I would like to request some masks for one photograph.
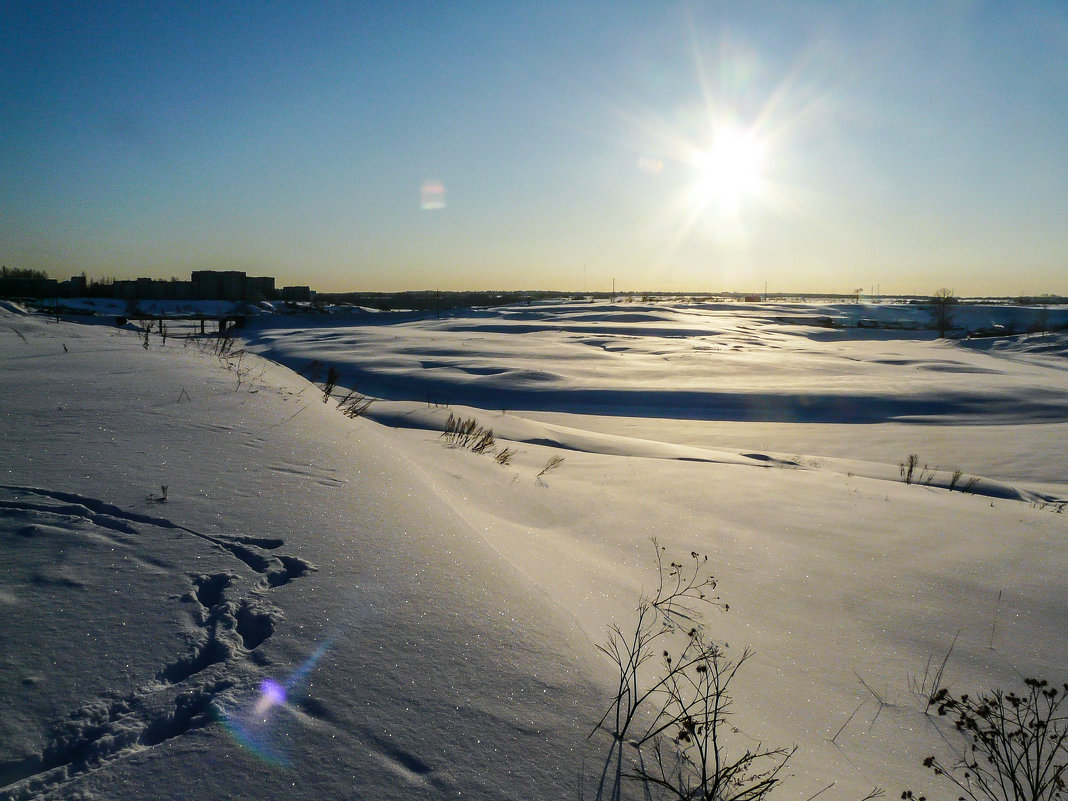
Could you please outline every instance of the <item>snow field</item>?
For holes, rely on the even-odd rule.
[[[708,616],[710,634],[756,654],[735,685],[738,741],[799,746],[778,797],[806,798],[835,782],[827,797],[860,798],[874,787],[943,790],[919,765],[939,740],[911,685],[956,642],[945,673],[955,688],[1014,686],[1021,674],[1063,679],[1066,592],[1065,518],[1047,504],[1068,498],[1063,478],[1065,381],[1062,356],[903,339],[821,339],[829,332],[707,310],[600,308],[502,311],[391,326],[251,330],[248,346],[305,373],[312,361],[339,366],[347,386],[383,396],[363,419],[347,420],[303,377],[248,353],[244,377],[173,338],[145,349],[129,331],[55,323],[3,311],[0,350],[5,457],[0,468],[0,528],[11,567],[2,578],[4,719],[1,798],[151,798],[165,782],[169,793],[207,797],[579,798],[579,776],[596,774],[606,739],[586,737],[604,709],[614,676],[596,647],[612,621],[626,627],[639,594],[655,581],[650,536],[681,558],[692,549],[709,554],[730,612]],[[956,452],[954,466],[981,477],[975,495],[901,483],[897,463],[909,453]],[[439,434],[449,413],[475,417],[518,451],[510,464],[444,445]],[[859,407],[854,392],[879,402],[849,434],[830,412]],[[284,704],[265,699],[266,678],[286,688]],[[764,398],[762,420],[753,420],[744,398]],[[554,454],[565,461],[539,479],[537,474]],[[721,384],[736,396],[717,408]]]

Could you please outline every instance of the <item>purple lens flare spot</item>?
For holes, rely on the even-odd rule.
[[[277,682],[271,679],[265,679],[261,685],[261,691],[263,698],[269,702],[271,706],[285,703],[286,699],[285,689]]]

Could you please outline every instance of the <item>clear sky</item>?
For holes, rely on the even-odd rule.
[[[86,270],[91,277],[186,277],[194,269],[237,269],[319,289],[610,289],[743,291],[836,292],[931,293],[943,285],[964,294],[1068,293],[1068,3],[878,0],[770,2],[312,2],[5,2],[0,5],[0,262],[64,277]]]

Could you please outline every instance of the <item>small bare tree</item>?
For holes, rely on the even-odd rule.
[[[940,338],[944,338],[948,329],[953,326],[952,307],[956,302],[953,290],[942,287],[938,290],[932,298],[931,303],[932,324],[938,330]]]

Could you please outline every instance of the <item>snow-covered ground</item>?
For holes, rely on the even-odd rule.
[[[204,341],[113,328],[47,320],[7,303],[0,310],[0,531],[6,568],[0,572],[0,798],[592,798],[609,742],[603,732],[586,739],[607,706],[616,677],[597,647],[613,622],[626,629],[640,596],[657,583],[651,536],[683,560],[693,550],[709,555],[730,611],[706,616],[710,636],[755,653],[734,684],[734,744],[798,745],[776,797],[859,799],[873,788],[926,790],[930,798],[955,797],[919,764],[943,745],[915,685],[953,646],[944,677],[957,690],[1018,686],[1023,675],[1066,680],[1068,485],[1068,338],[1062,333],[950,342],[916,329],[926,310],[904,306],[553,304],[427,317],[384,315],[258,318],[242,333],[248,352],[219,360]],[[516,453],[508,463],[445,444],[440,435],[450,414],[476,418]],[[1027,326],[1031,310],[976,306],[957,310],[962,327]],[[319,388],[332,367],[340,377],[336,396],[351,388],[378,398],[363,418],[346,418]],[[916,483],[905,485],[899,464],[917,453]],[[1053,308],[1042,319],[1052,329],[1068,312]],[[894,328],[856,328],[858,319]],[[538,476],[554,455],[564,462]]]

